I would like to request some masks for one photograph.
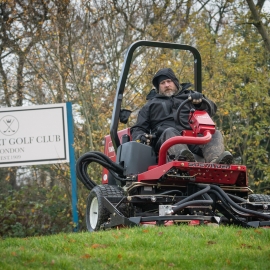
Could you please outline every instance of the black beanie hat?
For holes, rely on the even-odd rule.
[[[172,80],[176,86],[179,91],[180,88],[179,81],[176,77],[172,69],[170,68],[162,68],[164,69],[160,69],[154,76],[152,82],[157,91],[159,91],[159,84],[162,80],[166,79],[164,76]],[[160,78],[161,76],[161,80]]]
[[[169,78],[169,77],[165,75],[161,75],[157,77],[157,83],[159,86],[160,82],[162,82],[164,80],[170,79]]]

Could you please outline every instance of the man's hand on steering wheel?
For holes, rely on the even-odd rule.
[[[192,101],[193,104],[199,104],[201,103],[203,98],[203,94],[202,94],[198,92],[193,92],[195,93],[191,93],[188,98],[188,99]]]

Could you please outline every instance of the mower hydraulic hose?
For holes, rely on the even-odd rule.
[[[227,195],[233,199],[239,202],[246,202],[244,203],[248,202],[246,200],[242,198],[228,193]]]
[[[228,209],[230,209],[230,206],[227,202],[221,195],[221,194],[216,191],[211,189],[209,192],[209,193],[214,194],[217,198],[218,196],[219,200],[222,202],[222,206],[223,205]],[[216,204],[216,199],[215,202]],[[214,206],[215,208],[215,205]]]
[[[85,185],[87,189],[91,190],[92,188],[96,186],[96,183],[91,180],[92,179],[88,177],[87,170],[87,164],[86,164],[82,161],[84,160],[80,158],[77,162],[76,165],[76,172],[77,176],[81,182]]]
[[[120,177],[115,173],[117,173],[121,174],[123,171],[116,170],[114,166],[111,165],[113,164],[109,164],[99,159],[94,158],[90,158],[92,159],[89,159],[89,163],[85,163],[84,166],[85,169],[83,170],[87,175],[87,169],[88,165],[92,162],[95,162],[99,164],[105,168],[108,169],[109,172],[117,179],[121,181],[122,181],[126,180]]]
[[[160,166],[166,163],[167,153],[168,149],[172,146],[176,144],[196,144],[200,145],[202,144],[206,144],[211,141],[212,136],[209,130],[205,130],[203,134],[203,137],[199,137],[183,136],[176,136],[169,139],[164,142],[161,147],[159,151],[158,166]]]
[[[237,204],[232,200],[230,198],[220,187],[214,185],[210,185],[211,187],[211,189],[215,190],[219,193],[227,200],[228,204],[235,208],[241,212],[247,213],[264,219],[266,220],[270,220],[270,216],[259,212],[257,211],[246,209],[242,207]]]
[[[183,192],[178,190],[170,190],[160,193],[156,194],[159,195],[166,195],[174,193],[181,193],[179,194],[183,195]]]
[[[199,205],[204,204],[202,205],[208,204],[206,205],[211,205],[213,204],[213,200],[211,198],[208,200],[196,200],[187,202],[180,205],[177,205],[175,208],[173,204],[173,213],[175,213],[183,209],[188,206],[193,205]]]
[[[108,164],[109,164],[115,168],[115,170],[119,172],[120,173],[124,172],[123,171],[123,167],[122,167],[119,165],[115,163],[108,157],[104,154],[100,152],[94,151],[90,152],[88,152],[88,157],[91,154],[92,157],[96,157],[101,160],[105,160],[107,163]]]
[[[199,196],[209,191],[210,189],[210,185],[205,185],[207,186],[203,189],[187,197],[179,202],[175,204],[174,205],[174,206],[181,205],[186,202],[190,201]]]
[[[90,190],[94,188],[97,184],[90,178],[87,172],[87,169],[90,163],[95,162],[101,165],[107,169],[113,176],[115,178],[121,181],[122,181],[126,180],[118,176],[118,174],[122,175],[123,171],[123,168],[119,165],[115,163],[111,160],[104,154],[100,152],[94,151],[85,154],[81,156],[78,160],[76,164],[76,170],[77,176],[81,182],[85,185],[86,188]]]
[[[219,194],[216,190],[211,189],[209,192],[216,195],[221,201],[222,203],[223,208],[232,216],[235,218],[233,219],[240,221],[238,222],[242,222],[240,218],[236,216],[235,217],[235,213],[243,217],[250,216],[255,216],[247,213],[242,212],[244,211],[239,211],[228,204],[222,196],[223,195]],[[215,208],[215,207],[216,206],[212,207]]]

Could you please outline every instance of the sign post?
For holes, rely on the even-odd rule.
[[[66,104],[67,108],[67,120],[68,128],[69,146],[70,166],[71,183],[72,201],[72,213],[73,217],[74,231],[77,232],[78,230],[78,226],[79,222],[78,221],[77,200],[77,189],[76,174],[76,170],[75,165],[76,167],[74,145],[73,121],[72,110],[72,106],[71,102],[67,102]]]

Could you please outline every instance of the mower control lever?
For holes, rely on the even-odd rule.
[[[144,133],[146,134],[141,135],[140,139],[136,141],[147,145],[150,145],[153,138],[154,140],[156,137],[156,135],[154,134],[150,134]]]

